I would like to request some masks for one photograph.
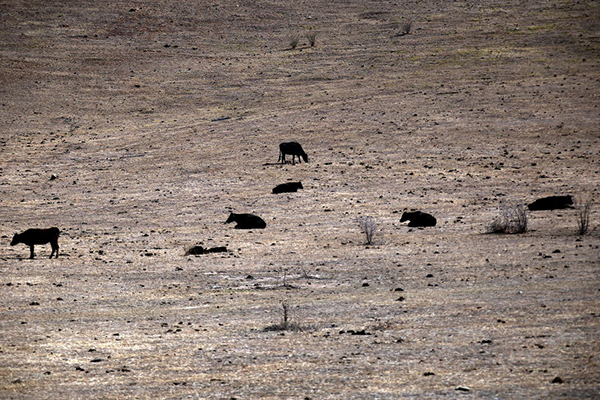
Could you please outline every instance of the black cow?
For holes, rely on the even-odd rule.
[[[240,214],[230,213],[230,215],[225,223],[236,222],[237,224],[234,229],[262,229],[266,228],[266,224],[264,220],[256,215],[250,214]]]
[[[303,186],[301,182],[289,182],[287,183],[281,184],[276,186],[272,191],[273,194],[288,193],[297,192],[298,189],[303,189]]]
[[[228,252],[227,248],[223,246],[219,247],[207,248],[206,249],[201,246],[193,246],[193,247],[189,249],[186,251],[186,255],[199,255],[211,253],[215,253]]]
[[[573,208],[573,200],[571,195],[567,195],[565,196],[552,196],[538,199],[532,203],[528,205],[528,209],[532,211],[543,210],[551,210],[558,209]]]
[[[11,242],[11,246],[21,243],[30,246],[30,259],[34,259],[34,245],[38,244],[40,245],[50,243],[52,248],[52,251],[49,258],[56,254],[54,258],[58,258],[59,245],[58,244],[58,238],[60,233],[59,228],[53,227],[46,229],[29,229],[19,234],[15,234]]]
[[[306,162],[308,162],[308,157],[302,148],[302,146],[297,142],[285,142],[280,144],[280,149],[279,160],[282,164],[286,162],[285,157],[287,154],[292,155],[292,164],[295,164],[295,159],[297,155],[299,162],[301,162],[301,157]]]
[[[408,227],[419,227],[436,226],[437,221],[432,215],[419,211],[415,211],[413,212],[404,212],[401,217],[400,222],[409,221]]]

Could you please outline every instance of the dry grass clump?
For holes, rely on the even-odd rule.
[[[403,35],[407,35],[411,33],[413,25],[413,21],[408,21],[401,24],[401,34]]]
[[[264,328],[264,331],[293,331],[297,332],[299,331],[303,331],[303,328],[298,323],[290,321],[290,314],[289,305],[286,301],[282,301],[282,314],[281,321],[276,324],[270,325]]]
[[[295,34],[291,34],[289,37],[289,43],[290,49],[294,49],[298,46],[300,38],[299,35]]]
[[[495,233],[514,234],[525,233],[527,230],[527,215],[525,209],[522,205],[500,205],[499,210],[499,214],[488,227],[488,233]]]
[[[587,234],[589,229],[589,223],[591,211],[592,206],[593,202],[592,198],[585,200],[577,200],[576,204],[577,214],[578,234],[582,236]]]
[[[395,36],[403,36],[408,35],[412,32],[413,26],[413,21],[408,21],[401,23],[399,26],[400,29],[398,34]]]
[[[375,220],[369,216],[358,217],[357,220],[358,224],[362,232],[365,234],[366,244],[370,245],[374,243],[374,238],[380,231]]]

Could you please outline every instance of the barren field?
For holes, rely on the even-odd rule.
[[[600,206],[593,207],[588,235],[577,234],[577,208],[529,212],[526,234],[486,234],[501,205],[525,205],[538,198],[558,194],[600,200],[600,6],[597,1],[361,1],[114,1],[0,1],[0,399],[591,399],[600,397]],[[59,259],[48,259],[51,245],[38,245],[32,261],[26,245],[9,246],[14,232],[54,226],[61,228]],[[298,140],[309,155],[309,163],[278,164],[279,142]],[[230,212],[259,214],[268,224],[265,230],[240,230],[224,223]],[[403,210],[431,212],[437,219],[436,227],[412,228],[399,221]],[[370,216],[379,228],[372,245],[366,245],[356,218]],[[305,188],[295,193],[271,194],[275,184],[300,180]],[[228,253],[185,255],[193,245],[228,248]]]

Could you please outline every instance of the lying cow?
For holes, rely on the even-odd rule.
[[[297,192],[298,189],[303,189],[303,186],[301,182],[289,182],[287,183],[281,184],[276,186],[272,191],[273,194],[288,193]]]
[[[38,244],[40,245],[50,243],[52,248],[52,251],[49,258],[51,258],[55,253],[55,258],[58,258],[59,247],[58,242],[58,238],[60,233],[59,228],[53,227],[46,229],[29,229],[19,234],[15,234],[11,242],[11,247],[20,243],[27,244],[30,248],[30,259],[34,259],[34,245]]]
[[[266,224],[264,220],[256,215],[250,214],[241,214],[231,213],[225,223],[236,222],[237,224],[234,229],[262,229],[266,228]]]
[[[207,248],[202,248],[204,247],[197,245],[199,246],[194,246],[186,251],[186,255],[199,255],[213,253],[217,253],[228,252],[227,248],[223,246],[219,247]]]
[[[280,149],[279,160],[282,164],[286,163],[285,156],[288,155],[292,155],[292,164],[295,164],[295,159],[297,156],[300,163],[302,158],[306,162],[308,162],[308,157],[302,148],[302,146],[297,142],[285,142],[280,144]]]
[[[551,210],[558,209],[573,208],[573,200],[571,195],[567,195],[565,196],[552,196],[538,199],[532,203],[528,205],[528,209],[532,211],[543,210]]]
[[[404,222],[408,220],[409,222],[408,227],[421,227],[436,226],[437,221],[432,215],[419,211],[415,211],[413,212],[404,212],[401,217],[400,222]]]

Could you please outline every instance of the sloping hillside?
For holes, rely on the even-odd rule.
[[[528,212],[528,232],[515,235],[485,234],[502,206],[525,205],[540,197],[570,194],[580,201],[600,198],[599,72],[600,32],[597,2],[449,1],[220,1],[67,1],[0,2],[0,285],[0,399],[139,398],[271,399],[596,398],[599,391],[599,207],[592,207],[589,234],[577,235],[577,208]],[[8,246],[13,234],[31,227],[60,227],[60,258],[48,260],[50,245],[37,245],[34,261],[25,245]],[[298,140],[309,155],[309,163],[278,164],[279,142]],[[268,224],[265,230],[238,230],[225,222],[230,212],[259,214]],[[409,208],[431,213],[438,220],[435,227],[411,228],[399,218]],[[366,246],[356,218],[370,216],[378,226],[374,244]],[[272,195],[274,185],[300,180],[305,188],[290,194]],[[228,253],[184,255],[192,245],[228,248]]]

